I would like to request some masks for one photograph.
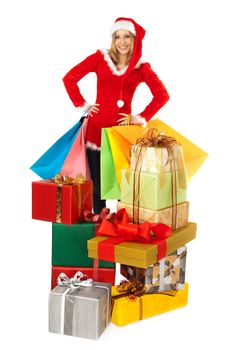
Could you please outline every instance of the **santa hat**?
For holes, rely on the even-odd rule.
[[[138,62],[141,57],[142,53],[142,41],[145,35],[145,29],[142,27],[136,22],[132,19],[130,18],[119,17],[121,18],[117,18],[111,29],[112,36],[114,32],[118,30],[129,30],[134,36],[135,37],[134,42],[134,46],[132,56],[128,67],[124,75],[128,75],[134,68]]]

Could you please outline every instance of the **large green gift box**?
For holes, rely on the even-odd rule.
[[[139,206],[145,208],[153,210],[158,210],[166,208],[172,206],[172,176],[173,176],[171,172],[156,173],[148,172],[141,172],[139,173],[129,169],[122,169],[121,198],[121,202],[132,205],[135,204],[136,206],[139,201]],[[187,184],[186,171],[183,169],[178,169],[175,174],[176,182],[177,204],[179,204],[186,201],[187,188]]]
[[[93,267],[93,259],[88,257],[87,240],[95,237],[95,232],[97,225],[92,223],[72,224],[72,225],[56,223],[52,223],[52,266],[68,266],[89,267]],[[115,263],[99,260],[99,267],[106,268],[115,268]]]

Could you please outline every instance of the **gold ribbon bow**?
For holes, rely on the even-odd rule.
[[[120,297],[130,295],[134,295],[139,297],[146,293],[146,288],[144,284],[144,283],[141,282],[134,278],[131,278],[133,279],[121,281],[119,286],[117,286],[117,290],[120,294],[120,295],[116,297]]]
[[[54,179],[54,182],[58,184],[65,185],[82,184],[86,181],[83,175],[81,174],[78,175],[74,178],[64,175],[57,174]]]
[[[175,138],[171,137],[161,133],[155,128],[151,128],[146,130],[146,135],[143,137],[139,138],[136,140],[136,144],[138,144],[142,146],[153,147],[166,147],[166,148],[170,145],[179,145],[179,144]]]

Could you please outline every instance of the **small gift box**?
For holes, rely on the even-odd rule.
[[[184,288],[185,289],[177,291],[171,291],[163,292],[155,294],[145,294],[141,296],[138,296],[126,291],[119,292],[119,286],[112,287],[112,292],[113,306],[111,322],[118,326],[123,326],[140,320],[173,310],[186,305],[188,301],[188,285],[186,282]]]
[[[81,270],[83,274],[87,275],[96,282],[100,282],[109,283],[112,285],[116,284],[115,283],[115,269],[113,268],[99,268],[101,267],[95,266],[95,262],[93,267],[87,268],[83,267],[63,266],[52,266],[51,273],[51,289],[55,288],[57,284],[57,279],[58,277],[62,272],[66,274],[68,278],[70,278],[76,274],[77,272]],[[97,264],[98,265],[98,261],[97,260]]]
[[[127,265],[145,268],[153,264],[195,238],[196,234],[196,223],[189,223],[183,227],[173,231],[166,225],[160,223],[158,224],[154,224],[146,223],[138,225],[130,223],[129,222],[126,210],[122,209],[117,214],[114,222],[103,220],[97,232],[97,237],[88,240],[88,256],[95,259],[101,259],[115,262]]]
[[[92,196],[93,188],[92,181],[86,181],[82,178],[78,177],[74,179],[65,176],[61,178],[58,177],[50,180],[44,180],[32,182],[32,218],[35,219],[67,224],[74,224],[83,220],[84,218],[83,214],[84,210],[92,210]]]
[[[134,170],[138,166],[138,162],[141,156],[140,170],[143,171],[156,173],[167,172],[171,171],[170,157],[173,157],[175,162],[176,169],[180,169],[184,168],[184,160],[182,146],[178,143],[173,145],[172,154],[169,154],[169,150],[165,147],[158,147],[158,145],[153,146],[153,141],[150,146],[145,146],[136,144],[131,147],[130,169]]]
[[[83,279],[88,276],[84,276],[80,271],[74,277],[70,279],[63,273],[58,276],[58,286],[51,291],[49,295],[49,332],[93,339],[97,339],[102,333],[108,325],[110,319],[111,305],[111,284],[106,283],[94,282],[90,279]]]
[[[125,265],[121,265],[120,271],[123,276],[129,280],[133,278],[144,284],[146,289],[145,293],[149,293],[150,294],[170,290],[180,290],[184,289],[185,279],[185,270],[187,249],[185,246],[178,249],[164,258],[160,260],[153,265],[145,269]]]
[[[153,210],[135,206],[121,202],[117,202],[117,209],[125,208],[131,221],[133,221],[133,215],[134,217],[134,221],[141,223],[145,222],[156,223],[163,223],[167,225],[172,226],[172,211],[174,210],[173,206],[159,210]],[[177,205],[176,209],[175,228],[179,228],[185,226],[188,222],[189,206],[189,202],[185,202]]]
[[[142,172],[126,169],[122,169],[121,196],[121,202],[131,205],[137,205],[137,206],[152,210],[158,210],[172,206],[175,197],[177,205],[186,201],[187,191],[187,181],[185,169],[180,169],[173,173],[171,172],[158,173]],[[173,190],[173,183],[175,187],[175,196]]]
[[[99,226],[99,224],[85,222],[83,223],[70,225],[66,224],[62,224],[52,223],[52,266],[62,266],[85,267],[93,267],[93,260],[89,256],[88,258],[87,241],[94,237]],[[99,267],[104,268],[115,268],[115,264],[111,262],[101,260],[99,263]]]

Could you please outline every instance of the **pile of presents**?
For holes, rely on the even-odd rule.
[[[189,205],[187,198],[187,171],[181,144],[174,138],[160,133],[152,127],[130,148],[129,167],[121,170],[121,200],[117,202],[117,210],[113,214],[105,207],[99,215],[92,214],[92,197],[93,187],[92,182],[80,175],[73,177],[58,175],[51,179],[32,182],[32,218],[52,222],[52,256],[51,289],[49,296],[49,331],[69,335],[97,339],[107,326],[110,321],[116,325],[121,326],[186,305],[188,297],[188,285],[185,281],[185,268],[187,252],[186,244],[196,237],[196,224],[188,221]],[[116,263],[120,264],[120,271],[123,280],[119,285],[115,285],[115,273]]]

